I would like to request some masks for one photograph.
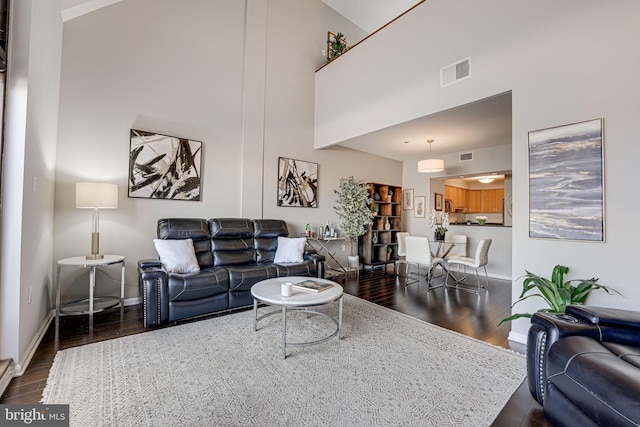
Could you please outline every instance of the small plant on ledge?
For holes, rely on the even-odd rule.
[[[330,62],[348,50],[348,47],[346,42],[346,38],[343,34],[339,32],[336,34],[329,32],[328,31],[327,42],[328,47],[327,52],[327,62]]]
[[[564,313],[567,305],[584,305],[587,298],[592,290],[601,289],[605,291],[609,294],[621,294],[613,289],[606,286],[597,284],[598,278],[584,279],[575,279],[564,282],[564,275],[568,273],[569,268],[561,265],[556,265],[553,270],[551,280],[537,275],[525,270],[527,273],[519,278],[524,278],[522,292],[519,298],[512,306],[530,297],[539,297],[544,299],[548,305],[548,308],[541,308],[538,312],[559,313]],[[499,324],[520,318],[532,318],[532,313],[517,313],[502,320]],[[526,295],[528,292],[535,289],[540,292]],[[574,281],[578,285],[573,285]]]

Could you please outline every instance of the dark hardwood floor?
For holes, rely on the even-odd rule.
[[[428,291],[424,278],[418,282],[405,286],[406,280],[381,270],[361,272],[357,278],[355,274],[333,279],[343,284],[345,292],[403,313],[492,344],[508,348],[509,324],[498,325],[501,319],[509,315],[511,302],[511,282],[490,278],[487,290],[482,290],[479,294],[459,289],[442,287]],[[141,310],[136,305],[124,308],[122,321],[118,309],[95,315],[95,330],[91,336],[87,333],[88,321],[86,316],[61,317],[59,349],[63,349],[90,343],[143,332]],[[2,404],[38,403],[46,384],[49,371],[55,355],[54,328],[52,323],[24,375],[13,379],[1,399]],[[531,396],[524,382],[503,409],[492,427],[536,426],[549,427],[550,423],[544,419],[541,408]],[[465,287],[473,289],[475,285],[475,276],[469,274],[466,283],[474,284]],[[442,282],[441,277],[434,280],[436,285]]]

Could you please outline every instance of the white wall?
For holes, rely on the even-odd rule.
[[[13,358],[18,373],[27,362],[33,341],[50,310],[52,285],[53,197],[60,66],[60,51],[62,27],[58,3],[46,0],[11,2],[10,40],[7,82],[7,113],[5,125],[5,158],[3,173],[2,267],[0,307],[0,358]]]
[[[323,65],[327,30],[359,35],[363,31],[317,0],[197,1],[144,0],[120,2],[65,22],[63,28],[58,1],[42,0],[12,1],[7,100],[6,148],[3,181],[2,256],[0,296],[0,358],[12,357],[19,375],[51,312],[55,259],[89,253],[90,213],[74,208],[74,183],[81,180],[112,182],[120,186],[119,208],[101,214],[101,252],[126,255],[126,298],[137,298],[136,260],[157,256],[151,242],[159,217],[262,216],[262,211],[289,221],[292,231],[301,230],[307,220],[334,216],[332,190],[339,176],[353,174],[361,178],[399,183],[402,164],[348,150],[313,150],[313,73]],[[130,128],[147,130],[200,140],[204,143],[202,203],[131,199],[126,196]],[[275,168],[278,155],[319,162],[321,202],[319,209],[275,208]],[[63,301],[87,297],[87,273],[65,272],[63,278]],[[118,271],[108,271],[98,276],[98,293],[117,293]],[[34,176],[37,191],[31,191]]]
[[[245,8],[243,2],[182,2],[141,0],[121,2],[66,22],[64,26],[55,206],[54,255],[56,259],[88,253],[90,248],[91,215],[87,210],[75,209],[74,184],[79,181],[103,181],[117,184],[120,192],[118,209],[101,212],[100,252],[124,254],[128,262],[126,298],[137,296],[136,263],[139,258],[156,257],[151,240],[155,233],[157,219],[163,217],[183,217],[238,216],[240,209],[240,176],[242,154],[243,52]],[[132,128],[203,141],[202,202],[166,201],[127,198],[129,132]],[[74,281],[68,279],[63,282],[63,301],[87,294],[84,276]],[[109,281],[105,291],[117,290],[117,283]]]
[[[127,258],[125,298],[138,297],[136,260],[157,257],[152,244],[158,217],[258,217],[281,218],[288,222],[291,234],[303,231],[306,220],[316,224],[336,217],[333,209],[334,193],[341,176],[354,175],[359,178],[400,184],[402,163],[343,149],[313,150],[314,101],[314,71],[323,64],[322,50],[325,46],[327,29],[345,28],[343,32],[350,33],[347,22],[319,0],[198,1],[142,0],[121,2],[64,23],[59,136],[56,176],[54,259],[83,254],[89,251],[90,216],[87,211],[74,209],[74,184],[80,179],[118,183],[120,193],[120,208],[101,213],[101,253],[121,253]],[[204,145],[202,202],[187,202],[134,199],[126,197],[130,127],[200,140]],[[276,207],[277,159],[281,156],[319,163],[320,188],[318,209]],[[86,274],[67,273],[63,285],[63,301],[86,295]],[[117,271],[99,276],[103,292],[117,292]]]
[[[640,201],[631,195],[637,193],[636,183],[640,181],[639,170],[632,161],[640,155],[640,146],[634,143],[637,124],[635,113],[640,108],[640,90],[634,70],[640,65],[640,57],[628,54],[640,49],[640,31],[635,18],[640,15],[640,3],[633,0],[616,0],[604,3],[596,0],[517,2],[498,0],[480,3],[470,0],[460,0],[454,5],[444,0],[431,0],[365,41],[334,67],[327,67],[316,75],[316,147],[324,147],[358,135],[508,91],[512,91],[513,246],[512,269],[514,277],[527,270],[548,276],[557,263],[571,267],[569,278],[600,276],[600,281],[621,291],[624,296],[610,296],[598,291],[588,300],[589,304],[637,309],[640,301],[640,290],[636,285],[633,270],[624,266],[633,265],[635,235],[628,214],[640,208]],[[606,243],[592,243],[528,239],[528,171],[527,139],[529,131],[604,117],[605,173]],[[472,78],[440,90],[439,68],[470,55],[473,63]],[[512,324],[512,338],[522,340],[528,330],[528,320],[519,320]],[[529,299],[526,304],[516,306],[516,311],[532,311],[542,306],[536,299]],[[523,284],[514,281],[513,294],[516,299]],[[408,168],[414,167],[405,163],[405,188]]]
[[[511,170],[511,145],[502,145],[474,151],[474,160],[470,162],[459,162],[457,153],[441,156],[445,162],[445,170],[438,173],[423,174],[417,172],[417,161],[404,161],[403,166],[403,180],[402,185],[404,189],[414,189],[414,196],[426,196],[426,210],[424,218],[416,218],[413,211],[403,211],[404,229],[412,234],[420,236],[433,236],[433,229],[429,227],[429,214],[434,207],[435,192],[444,194],[444,182],[433,178],[439,178],[451,176],[469,175],[494,171]],[[468,256],[473,256],[475,248],[480,239],[487,238],[493,239],[490,251],[490,262],[487,267],[488,274],[492,277],[508,279],[512,277],[511,270],[512,233],[510,228],[495,227],[457,226],[451,225],[449,231],[454,233],[468,235]]]
[[[510,227],[492,226],[481,226],[451,225],[447,231],[454,234],[463,234],[467,236],[467,256],[471,257],[475,257],[475,251],[480,240],[485,239],[491,239],[492,241],[488,255],[489,261],[486,267],[488,276],[507,280],[511,280],[514,276],[512,272],[512,230]]]

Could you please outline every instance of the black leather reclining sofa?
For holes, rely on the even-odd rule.
[[[530,392],[543,407],[545,417],[556,426],[640,426],[640,312],[597,307],[577,306],[568,306],[563,314],[534,313],[528,336],[527,359],[527,373]]]
[[[324,257],[311,250],[305,250],[303,262],[280,264],[273,263],[279,236],[288,237],[287,224],[281,220],[262,219],[256,220],[232,218],[201,219],[170,218],[158,220],[157,233],[159,239],[192,239],[200,271],[195,273],[168,273],[159,260],[139,260],[138,265],[139,284],[143,307],[144,327],[155,326],[184,319],[253,304],[253,299],[250,293],[251,286],[264,279],[288,276],[299,276],[324,277]]]

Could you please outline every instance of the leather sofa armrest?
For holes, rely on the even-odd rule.
[[[325,278],[325,258],[323,255],[319,255],[316,250],[312,249],[306,249],[303,255],[303,259],[311,261],[315,264],[316,268],[316,274],[318,278]]]
[[[162,264],[159,260],[155,259],[146,259],[142,260],[138,260],[138,268],[140,269],[144,269],[144,270],[152,268],[153,269],[161,269],[163,268]]]
[[[139,291],[143,307],[143,323],[144,327],[157,326],[167,322],[169,318],[168,285],[168,281],[167,274],[158,260],[139,260],[138,265]]]
[[[322,255],[318,254],[316,250],[310,249],[306,249],[303,254],[303,259],[313,261],[314,263],[323,262],[325,261],[325,257]]]
[[[566,307],[566,313],[582,320],[602,326],[606,326],[617,327],[631,330],[635,329],[640,331],[640,312],[610,308],[575,305]]]
[[[600,341],[610,342],[628,345],[636,345],[640,340],[640,312],[610,308],[583,306],[576,305],[574,306],[568,306],[565,312],[570,315],[582,320],[597,325],[599,335],[596,339]]]
[[[583,319],[569,314],[543,313],[538,312],[533,315],[528,333],[527,350],[527,377],[530,393],[542,406],[547,383],[546,362],[549,350],[552,344],[562,337],[574,335],[583,335],[599,340],[600,334],[598,326]]]

